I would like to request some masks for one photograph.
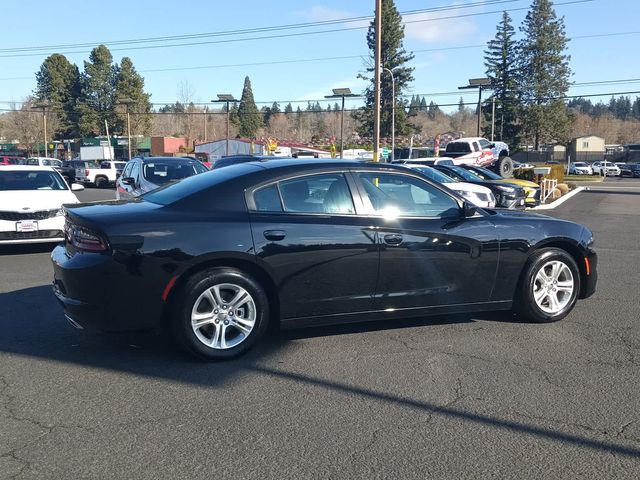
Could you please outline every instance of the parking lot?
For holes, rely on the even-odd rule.
[[[582,223],[594,231],[599,259],[599,289],[592,298],[579,302],[567,319],[555,324],[520,324],[504,313],[440,317],[272,333],[266,343],[238,360],[216,364],[199,363],[178,352],[167,338],[150,334],[84,335],[68,326],[51,291],[50,246],[15,247],[0,249],[0,478],[422,478],[638,478],[640,474],[640,252],[640,180],[608,178],[544,213]],[[81,200],[113,198],[113,190],[88,189],[78,195]]]

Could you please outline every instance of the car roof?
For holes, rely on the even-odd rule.
[[[160,156],[153,156],[149,157],[141,157],[133,158],[132,160],[138,159],[144,162],[155,161],[181,161],[196,162],[200,162],[196,158],[190,157],[182,157]]]
[[[385,162],[359,161],[352,160],[308,158],[302,159],[287,157],[264,157],[255,161],[245,162],[244,164],[259,166],[264,169],[284,169],[289,168],[294,169],[299,167],[322,168],[357,168],[361,169],[364,166],[374,168],[390,168],[400,171],[407,171],[399,165]],[[236,165],[225,167],[230,168]]]
[[[3,172],[8,170],[13,171],[57,171],[53,167],[47,166],[23,165],[3,165],[1,169]]]

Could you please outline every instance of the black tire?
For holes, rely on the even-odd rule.
[[[494,171],[498,174],[505,178],[513,178],[514,168],[513,161],[509,156],[504,156],[499,158],[497,162],[494,165]]]
[[[269,319],[269,303],[266,293],[259,283],[249,275],[235,268],[217,267],[200,272],[189,278],[178,293],[171,319],[172,329],[181,346],[189,353],[203,360],[216,361],[227,360],[238,356],[251,349],[265,333]],[[245,303],[236,310],[234,318],[226,314],[234,315],[231,309],[222,309],[226,306],[223,301],[218,307],[206,299],[206,293],[215,286],[219,287],[221,298],[227,301],[231,299],[228,293],[234,291],[224,285],[233,285],[246,292],[251,300]],[[199,312],[204,303],[203,315],[207,315],[209,308],[218,315],[212,315],[210,323],[199,328],[193,326],[192,314]],[[252,316],[255,320],[249,334],[244,334],[236,325],[242,325],[246,328],[247,323],[234,323],[236,319],[248,322]],[[240,342],[232,346],[227,346],[218,342],[217,347],[215,338],[227,340],[227,330],[231,330],[229,337],[231,345],[235,341]],[[219,330],[220,336],[213,338]]]
[[[547,248],[536,251],[532,254],[522,275],[514,301],[514,310],[522,319],[537,323],[548,323],[558,321],[567,316],[575,305],[581,286],[580,273],[575,261],[566,251],[556,248]],[[537,274],[546,267],[548,272],[549,265],[555,263],[565,265],[567,270],[561,269],[555,285],[552,278],[546,285],[540,282]],[[555,296],[557,301],[561,288],[556,284],[565,283],[569,280],[570,275],[573,287],[570,293],[566,291],[562,292],[562,300],[558,303],[556,311],[548,311],[553,309],[551,304],[544,305],[546,299]],[[542,300],[543,306],[539,305],[534,296],[536,292],[543,295]]]
[[[107,178],[102,176],[97,176],[95,179],[95,184],[96,188],[105,188],[109,183]]]

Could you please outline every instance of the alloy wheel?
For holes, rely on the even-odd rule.
[[[561,261],[557,260],[553,260],[543,264],[536,274],[533,284],[533,297],[539,309],[547,314],[554,315],[562,311],[571,301],[575,286],[574,277],[568,265]]]
[[[195,335],[201,343],[210,348],[218,350],[226,350],[237,346],[246,340],[253,330],[256,323],[257,314],[255,301],[248,291],[236,284],[230,283],[220,283],[207,288],[197,299],[193,306],[191,314],[191,327]]]

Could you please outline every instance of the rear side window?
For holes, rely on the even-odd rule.
[[[276,185],[271,185],[257,190],[254,194],[254,199],[257,211],[268,212],[281,212],[283,211],[277,187]]]
[[[299,212],[333,214],[354,214],[355,210],[348,186],[343,174],[322,174],[303,177],[281,182],[279,186],[286,212]]]

